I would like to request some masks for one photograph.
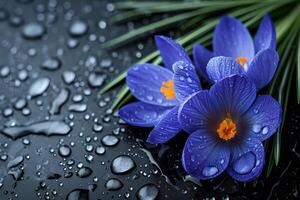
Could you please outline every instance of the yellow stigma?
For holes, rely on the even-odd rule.
[[[162,82],[162,86],[160,88],[160,92],[164,94],[164,95],[167,100],[174,99],[176,98],[174,90],[173,81],[171,80],[169,80],[165,82]]]
[[[219,124],[219,128],[217,130],[218,135],[220,139],[226,140],[226,141],[231,139],[234,138],[237,132],[236,128],[236,124],[233,121],[230,115],[227,115],[226,119],[225,119]]]
[[[246,66],[247,64],[247,58],[245,57],[238,57],[234,60],[237,62],[241,65],[242,65],[242,67]]]

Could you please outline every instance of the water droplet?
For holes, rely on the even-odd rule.
[[[32,22],[27,24],[23,27],[22,32],[22,34],[24,38],[29,39],[37,39],[41,38],[46,31],[45,27],[41,24],[36,22]]]
[[[46,91],[50,84],[50,79],[45,77],[41,78],[40,78],[33,82],[29,89],[29,92],[28,92],[31,97],[35,97],[40,95],[44,93]]]
[[[121,181],[115,178],[111,178],[113,179],[109,179],[105,184],[105,188],[110,191],[114,191],[118,190],[123,187],[123,185]]]
[[[70,147],[66,145],[63,145],[59,147],[59,151],[58,151],[60,156],[65,157],[66,157],[70,156],[72,151]]]
[[[253,109],[253,112],[256,114],[258,114],[259,110],[257,109]]]
[[[67,196],[66,200],[89,200],[89,191],[87,190],[81,189],[78,189],[71,191]]]
[[[21,110],[27,105],[27,101],[25,99],[21,98],[17,100],[14,105],[15,109],[20,110]]]
[[[69,31],[70,35],[74,36],[75,37],[81,36],[85,34],[86,32],[87,34],[88,28],[88,24],[80,20],[76,20],[78,21],[74,21],[69,28]]]
[[[66,103],[69,97],[69,93],[70,93],[68,89],[67,88],[63,88],[65,89],[62,89],[55,99],[53,101],[51,104],[51,107],[49,111],[50,114],[59,114],[62,106]]]
[[[31,134],[35,134],[37,135],[42,134],[47,136],[56,135],[64,135],[68,134],[71,130],[71,129],[66,123],[59,121],[42,121],[44,122],[40,122],[24,126],[8,127],[1,130],[0,131],[3,134],[15,140],[15,139]]]
[[[102,155],[105,153],[105,148],[103,147],[97,147],[95,151],[97,153],[95,154]]]
[[[136,165],[132,158],[129,158],[131,157],[124,155],[122,155],[117,157],[112,161],[111,168],[112,172],[116,174],[120,174],[128,172],[132,170],[136,167]]]
[[[82,169],[81,167],[77,173],[77,176],[81,178],[83,178],[87,177],[91,175],[93,171],[88,167],[83,167]]]
[[[235,171],[239,174],[247,174],[255,167],[256,159],[255,155],[251,152],[247,152],[247,153],[243,155],[240,157],[235,161],[234,162],[232,166],[234,171]]]
[[[202,175],[208,177],[216,175],[219,171],[218,168],[217,168],[213,166],[206,166],[208,167],[204,167],[202,173]]]
[[[269,130],[267,126],[263,128],[262,133],[263,135],[264,133],[264,135],[268,133]]]
[[[158,197],[159,191],[156,185],[152,184],[147,184],[143,186],[137,191],[136,195],[137,199],[142,200],[154,200]]]
[[[88,82],[90,86],[94,87],[98,87],[102,86],[103,82],[104,83],[106,76],[107,75],[95,73],[91,73],[88,77]]]
[[[113,135],[107,135],[103,137],[101,141],[103,144],[104,145],[109,147],[114,146],[119,142],[119,139]]]
[[[259,133],[261,131],[262,127],[260,124],[254,124],[252,127],[252,131],[255,133]]]
[[[41,68],[52,71],[59,69],[61,66],[61,62],[58,58],[54,57],[52,57],[47,59],[42,63]]]
[[[10,70],[9,66],[3,66],[0,71],[0,76],[2,77],[6,77],[10,74]]]
[[[85,104],[73,104],[69,106],[68,109],[69,111],[76,112],[83,112],[87,110],[87,105]]]
[[[70,71],[66,71],[64,72],[63,72],[62,76],[63,80],[66,84],[70,84],[73,83],[76,77],[76,74],[74,72]]]
[[[11,168],[15,167],[21,163],[22,161],[23,163],[24,157],[22,156],[17,156],[16,158],[8,162],[7,167],[8,169]]]

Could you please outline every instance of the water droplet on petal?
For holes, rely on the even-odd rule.
[[[213,166],[206,166],[208,167],[204,167],[202,171],[202,175],[208,177],[213,176],[218,173],[219,170],[217,170],[219,169]]]
[[[262,131],[262,135],[263,133],[264,135],[268,133],[269,130],[268,127],[264,127]]]
[[[255,155],[251,152],[248,152],[240,157],[235,161],[234,162],[232,166],[233,170],[239,174],[246,174],[250,172],[254,168],[256,163],[256,159]]]
[[[260,124],[254,124],[252,127],[252,131],[256,133],[259,133],[261,131],[262,127]]]

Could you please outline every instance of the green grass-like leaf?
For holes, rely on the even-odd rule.
[[[297,101],[299,105],[300,103],[300,33],[299,35],[298,42],[297,57]]]
[[[168,25],[174,24],[187,19],[198,15],[204,12],[203,10],[197,10],[195,11],[181,14],[173,16],[173,17],[166,18],[162,20],[143,26],[125,34],[118,37],[107,42],[102,45],[105,48],[114,48],[119,46],[123,44],[138,38],[143,34],[154,30],[160,30]]]
[[[239,6],[244,6],[248,4],[258,3],[260,1],[256,0],[238,0],[232,1],[206,1],[184,2],[165,1],[155,2],[136,1],[126,2],[120,2],[115,4],[116,8],[120,10],[125,9],[125,10],[132,9],[137,9],[145,11],[149,11],[153,12],[157,11],[165,13],[166,12],[175,11],[179,11],[192,10],[200,8],[212,7]]]
[[[282,123],[279,129],[273,138],[273,143],[271,155],[274,155],[270,159],[274,158],[274,161],[269,161],[269,165],[273,165],[267,167],[271,169],[274,164],[277,166],[279,162],[280,158],[281,142],[281,135],[284,125],[290,90],[292,78],[290,77],[293,75],[294,67],[294,61],[295,61],[292,47],[295,43],[297,34],[298,34],[297,19],[294,14],[296,9],[284,20],[293,20],[290,26],[284,26],[286,30],[284,32],[288,33],[284,38],[278,49],[279,54],[281,59],[276,73],[272,83],[270,87],[269,92],[272,96],[277,96],[278,102],[283,106],[283,112]],[[276,38],[284,36],[279,34]],[[294,18],[289,17],[294,15]]]
[[[129,95],[129,89],[127,85],[124,85],[118,92],[118,93],[115,98],[111,107],[112,110],[116,110],[115,109],[124,98],[128,93]]]

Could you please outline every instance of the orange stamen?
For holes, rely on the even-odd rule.
[[[227,118],[223,120],[220,124],[218,129],[217,130],[218,135],[221,139],[226,140],[226,141],[231,139],[234,138],[237,132],[236,125],[233,121],[230,115],[227,115]]]
[[[247,58],[245,57],[238,57],[234,60],[244,67],[247,63]]]
[[[162,86],[160,88],[160,92],[164,94],[165,98],[168,100],[176,98],[174,88],[173,81],[171,80],[166,81],[168,82],[162,82]]]

